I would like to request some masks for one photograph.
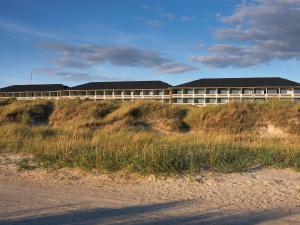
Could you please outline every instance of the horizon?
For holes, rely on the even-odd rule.
[[[77,1],[71,4],[67,1],[50,1],[24,0],[20,1],[5,0],[0,2],[0,71],[1,87],[26,84],[63,84],[69,86],[92,82],[141,81],[159,80],[174,85],[200,79],[223,78],[282,77],[299,83],[300,57],[300,50],[297,44],[300,40],[300,0],[228,0],[220,1],[216,0],[162,1],[157,0],[149,1],[126,0],[121,2],[116,0],[108,1]]]

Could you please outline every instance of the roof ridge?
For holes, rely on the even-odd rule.
[[[238,86],[242,87],[269,86],[297,86],[300,84],[296,82],[285,78],[279,77],[239,77],[237,78],[233,77],[231,78],[203,78],[184,83],[177,85],[177,87],[181,87],[185,86],[187,87],[198,86],[205,87],[203,86],[210,87],[226,87],[224,86],[233,87],[238,87]]]
[[[153,81],[158,82],[163,82],[165,81],[157,80],[137,80],[139,81],[135,80],[130,81],[132,80],[126,80],[124,81],[101,81],[87,82],[90,83],[101,83],[112,82],[116,83],[119,82],[117,83],[124,82],[155,82]],[[85,84],[87,84],[86,82]]]
[[[14,84],[9,86],[33,86],[48,85],[58,85],[67,86],[63,84]]]
[[[274,77],[270,77],[266,76],[268,77],[229,77],[219,78],[221,77],[215,78],[201,78],[197,80],[206,79],[261,79],[274,78],[272,79],[276,78],[285,79],[287,78],[277,77],[279,76]]]

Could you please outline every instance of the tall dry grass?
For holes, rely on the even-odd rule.
[[[237,103],[225,105],[199,108],[188,106],[177,106],[152,102],[141,102],[125,103],[72,100],[52,102],[45,101],[27,102],[9,102],[0,106],[0,152],[28,152],[35,155],[35,162],[41,167],[78,167],[88,169],[97,169],[105,171],[117,171],[122,170],[147,174],[151,173],[168,175],[173,174],[193,173],[203,170],[208,170],[225,172],[244,171],[257,166],[290,167],[300,169],[299,109],[299,104],[288,102],[273,101],[262,104],[249,104]],[[290,135],[269,137],[260,135],[259,129],[270,122]],[[30,119],[19,119],[25,117]]]

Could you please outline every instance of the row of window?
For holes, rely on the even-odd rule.
[[[300,89],[293,89],[295,90],[290,89],[286,89],[282,88],[283,89],[175,89],[173,90],[173,94],[290,94],[294,93],[296,94],[300,94]]]
[[[21,92],[23,93],[0,93],[0,97],[25,97],[23,98],[28,97],[55,97],[59,96],[59,92],[37,92],[35,93],[31,92],[25,93]]]
[[[207,99],[201,98],[188,98],[184,99],[180,98],[176,98],[171,101],[174,103],[179,103],[198,104],[207,104],[226,103],[229,101],[228,98],[217,98],[219,99],[213,98],[205,98]],[[242,98],[244,99],[237,98],[233,98],[229,100],[232,102],[237,102],[243,100],[241,101],[250,102],[263,102],[267,100],[264,98]],[[300,102],[300,98],[295,98],[294,101]]]
[[[122,95],[148,96],[157,95],[169,95],[171,91],[167,90],[110,90],[105,91],[72,91],[50,92],[38,92],[32,93],[34,92],[22,93],[0,93],[0,97],[32,97],[36,96],[36,97],[59,96],[87,96],[85,95],[92,96],[102,96],[107,95],[105,96]],[[280,89],[174,89],[172,94],[294,94],[300,94],[300,89],[285,89]]]
[[[105,96],[122,95],[135,95],[139,96],[146,95],[169,95],[171,91],[167,90],[113,90],[108,90],[106,91],[64,91],[62,92],[62,96],[86,96],[84,95],[92,96],[96,95],[98,96],[102,96],[107,95]]]
[[[139,96],[146,95],[144,96],[161,95],[169,95],[171,91],[167,90],[133,90],[135,91],[127,90],[121,91],[117,90],[113,91],[107,90],[109,91],[71,91],[53,92],[42,92],[12,93],[0,93],[0,97],[39,97],[60,96],[93,96],[97,95],[98,96],[102,96],[107,95],[105,96],[122,95],[132,95]]]

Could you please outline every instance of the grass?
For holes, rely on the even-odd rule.
[[[177,106],[152,102],[119,103],[115,102],[99,102],[75,100],[51,102],[46,101],[28,102],[19,102],[13,101],[0,105],[0,152],[25,152],[34,154],[34,166],[49,168],[76,167],[87,169],[95,169],[112,172],[119,170],[143,174],[172,175],[194,173],[204,170],[223,172],[229,172],[246,171],[256,166],[300,169],[299,108],[299,103],[273,101],[263,104],[249,104],[237,103],[225,105],[199,108],[187,106]],[[272,123],[290,135],[281,137],[262,137],[259,132],[260,126],[264,126],[268,123]],[[28,119],[22,121],[23,115],[27,115]],[[23,163],[20,168],[26,167],[28,163]]]
[[[18,171],[31,170],[35,169],[36,167],[36,166],[31,164],[30,161],[31,160],[25,159],[17,163],[18,169]]]

